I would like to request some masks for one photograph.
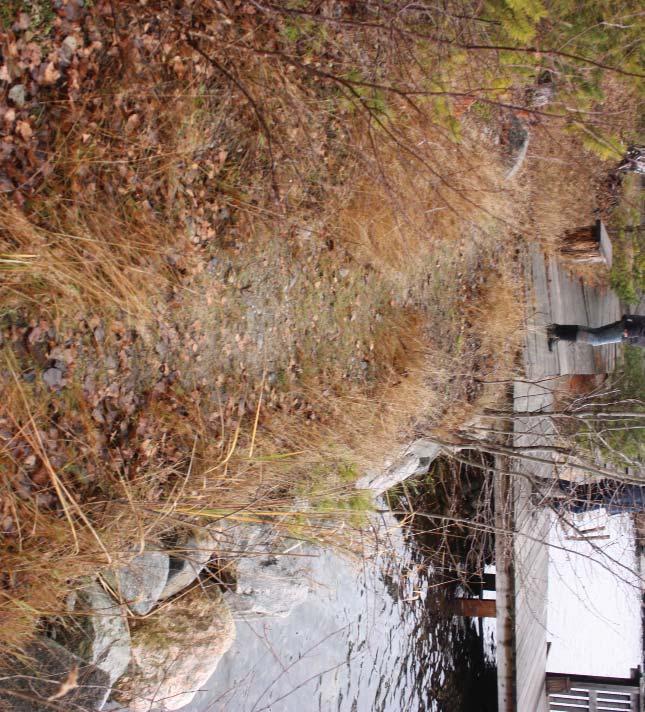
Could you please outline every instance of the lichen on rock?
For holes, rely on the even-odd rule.
[[[134,665],[133,674],[127,685],[128,705],[132,712],[146,712],[151,709],[167,712],[179,709],[190,702],[214,672],[223,654],[229,649],[235,638],[235,625],[229,609],[220,594],[196,588],[188,594],[166,604],[158,614],[141,623],[132,634],[132,654]]]
[[[169,567],[169,557],[166,552],[151,548],[137,555],[125,566],[119,568],[115,571],[107,571],[103,573],[104,577],[132,612],[139,615],[146,615],[158,601],[168,579]]]
[[[78,618],[84,635],[79,645],[78,655],[108,673],[112,685],[125,672],[130,660],[130,637],[123,609],[112,600],[97,583],[91,583],[79,592],[76,611],[84,614]]]
[[[293,609],[306,599],[310,588],[310,568],[306,557],[292,554],[293,542],[281,536],[272,525],[264,524],[239,524],[223,532],[229,537],[232,550],[236,552],[233,558],[235,587],[225,593],[225,597],[231,608],[234,618],[246,620],[267,617],[287,617]],[[302,546],[298,543],[299,554],[303,553]]]

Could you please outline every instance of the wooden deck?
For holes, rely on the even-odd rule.
[[[577,374],[609,373],[615,369],[617,345],[595,347],[560,342],[551,354],[548,350],[545,332],[546,324],[553,323],[598,326],[616,321],[621,317],[619,300],[612,291],[603,291],[585,286],[580,279],[574,278],[552,257],[546,260],[538,249],[532,249],[527,259],[527,280],[529,284],[527,324],[527,339],[525,361],[528,380],[536,380],[546,376]]]
[[[498,705],[499,712],[547,712],[548,705],[545,687],[547,644],[546,638],[548,569],[548,536],[551,519],[547,510],[531,505],[531,479],[553,479],[558,466],[549,451],[533,450],[530,454],[546,461],[540,462],[503,458],[497,461],[496,490],[496,525],[509,534],[496,536],[497,579]],[[532,249],[526,259],[527,283],[526,347],[524,353],[525,379],[514,382],[514,410],[518,412],[545,413],[543,418],[519,418],[514,421],[514,447],[551,446],[557,431],[548,413],[552,410],[555,392],[563,383],[563,375],[606,373],[614,369],[617,353],[616,345],[595,348],[583,345],[559,343],[553,353],[548,350],[545,328],[548,323],[573,323],[596,326],[620,319],[619,301],[613,294],[587,288],[578,280],[573,278],[552,258],[546,260],[538,249]]]

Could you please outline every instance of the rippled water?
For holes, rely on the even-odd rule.
[[[491,647],[472,622],[442,615],[432,571],[423,565],[423,557],[409,536],[405,537],[393,516],[388,514],[373,523],[386,533],[391,556],[380,556],[370,563],[350,561],[330,551],[319,551],[312,560],[313,593],[286,619],[270,619],[238,624],[237,640],[222,660],[206,691],[199,694],[185,712],[333,712],[422,712],[433,710],[444,712],[484,712],[496,710],[495,668],[488,664],[484,650]]]

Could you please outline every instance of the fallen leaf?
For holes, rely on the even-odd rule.
[[[126,133],[131,133],[137,129],[140,124],[140,116],[136,113],[129,115],[127,120],[125,130],[126,128]]]
[[[17,24],[18,29],[25,31],[29,29],[31,21],[30,15],[25,12],[21,12],[18,17]]]
[[[43,487],[49,484],[51,481],[50,475],[47,469],[42,465],[35,473],[31,475],[31,479],[33,483],[39,487]]]
[[[28,141],[33,135],[33,131],[31,127],[27,121],[18,121],[16,127],[16,131],[21,137],[24,141]]]
[[[53,62],[49,62],[46,66],[43,72],[39,84],[49,85],[54,84],[61,76],[60,72],[56,69]]]

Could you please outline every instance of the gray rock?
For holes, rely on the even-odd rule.
[[[153,709],[162,712],[179,709],[188,704],[213,674],[222,656],[231,646],[235,637],[235,626],[229,610],[220,594],[210,596],[198,588],[189,594],[168,603],[160,614],[145,621],[133,634],[133,658],[136,668],[127,688],[129,710],[133,712],[148,712]]]
[[[289,555],[293,548],[288,541],[280,537],[270,525],[239,525],[224,533],[232,537],[231,548],[235,562],[235,590],[226,592],[225,597],[235,618],[246,620],[269,616],[286,618],[295,607],[305,600],[309,592],[310,570],[306,557]],[[300,549],[300,543],[294,545]]]
[[[21,108],[25,106],[26,100],[26,92],[24,84],[16,84],[9,90],[8,95],[9,100],[13,102],[16,107]]]
[[[170,554],[170,562],[168,580],[160,596],[162,600],[174,595],[194,582],[213,555],[218,545],[219,540],[215,533],[206,528],[196,528],[191,532],[183,534]]]
[[[5,712],[43,712],[50,709],[63,710],[102,710],[110,691],[110,682],[108,674],[94,665],[87,663],[52,640],[41,638],[29,645],[26,650],[28,658],[11,665],[4,660],[0,675],[3,679],[0,688],[0,711]],[[73,682],[74,669],[78,670],[76,685],[58,699],[48,702],[49,698],[63,691],[62,682]]]
[[[104,572],[104,577],[120,596],[122,600],[134,614],[143,615],[149,612],[158,601],[168,579],[169,567],[169,557],[167,553],[159,550],[150,549],[136,556],[128,565],[113,571]]]
[[[75,608],[77,612],[84,611],[90,615],[79,616],[79,620],[84,636],[79,642],[78,655],[108,673],[111,685],[124,673],[130,661],[131,653],[130,637],[123,608],[115,604],[111,597],[95,582],[79,591]]]
[[[406,448],[393,463],[386,463],[383,471],[368,473],[356,482],[356,489],[372,490],[377,496],[387,490],[412,476],[427,471],[430,465],[441,452],[441,445],[431,440],[419,439]]]
[[[59,53],[59,63],[62,68],[67,67],[71,63],[73,55],[77,48],[78,42],[73,35],[68,35],[62,43]]]
[[[61,387],[63,378],[63,372],[57,368],[50,368],[45,370],[42,377],[44,382],[52,389],[56,389]]]

